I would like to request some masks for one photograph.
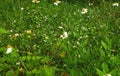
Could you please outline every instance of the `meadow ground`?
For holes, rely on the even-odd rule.
[[[120,76],[120,7],[119,5],[120,1],[113,2],[111,1],[100,1],[99,3],[95,2],[83,2],[85,3],[79,2],[74,3],[67,1],[58,1],[54,2],[54,1],[49,2],[45,0],[40,1],[34,0],[35,1],[27,0],[0,0],[0,76]]]

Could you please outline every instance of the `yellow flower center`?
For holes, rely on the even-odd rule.
[[[11,48],[13,47],[9,44],[8,46],[7,44],[7,48]]]
[[[22,68],[20,68],[19,71],[21,71],[21,72],[25,70]]]
[[[60,2],[58,1],[60,0],[56,0],[56,3]]]
[[[64,57],[66,56],[66,52],[63,52],[58,55],[63,58]]]
[[[39,0],[34,0],[34,2],[37,2]]]

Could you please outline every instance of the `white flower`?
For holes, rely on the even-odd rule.
[[[62,65],[65,67],[68,65],[64,64]]]
[[[111,76],[111,74],[106,74],[106,76]]]
[[[39,3],[41,1],[36,0],[32,0],[33,3]]]
[[[11,48],[7,48],[7,52],[6,53],[8,54],[12,52],[12,48],[10,47]]]
[[[21,6],[21,10],[24,10],[23,6],[22,8]]]
[[[64,27],[60,26],[57,28],[61,29]]]
[[[81,26],[82,30],[87,31],[88,29],[87,28],[83,26],[82,28]]]
[[[12,52],[12,47],[9,43],[9,45],[7,45],[7,49],[6,54],[8,54]]]
[[[88,12],[88,9],[84,8],[83,8],[81,12],[81,14],[84,14]]]
[[[78,55],[78,58],[82,57],[80,56],[82,55]]]
[[[117,6],[118,8],[119,4],[120,3],[113,3],[112,6]]]
[[[64,33],[60,36],[63,40],[64,39],[68,37],[68,33],[67,32],[63,32]]]
[[[17,62],[16,65],[20,65],[20,62]]]
[[[58,0],[55,1],[57,2],[54,2],[54,6],[55,4],[56,6],[60,3],[62,2]]]
[[[94,4],[92,3],[87,4],[90,6],[91,6]]]
[[[107,75],[102,75],[105,76],[113,76],[110,74],[105,74]]]
[[[13,32],[13,30],[10,30],[10,32]]]
[[[13,23],[16,23],[16,20],[14,20]]]
[[[16,36],[16,37],[20,35],[18,33],[14,35]]]

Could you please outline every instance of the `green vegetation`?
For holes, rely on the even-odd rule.
[[[49,2],[49,0],[42,0],[39,2],[33,2],[30,0],[0,0],[0,76],[120,76],[120,11],[119,0],[114,3],[111,1],[107,1],[99,0],[99,5],[97,2],[91,3],[87,2],[88,0],[83,5],[82,1],[78,3],[74,3],[73,1],[69,2],[68,0],[64,0],[59,2],[54,3],[54,1]]]

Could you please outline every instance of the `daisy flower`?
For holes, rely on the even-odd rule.
[[[68,37],[68,33],[67,32],[63,32],[63,34],[59,37],[63,39],[64,39]]]
[[[107,75],[102,75],[105,76],[113,76],[110,74],[105,74]]]
[[[54,6],[55,4],[56,6],[60,3],[62,2],[58,0],[57,0],[54,2]]]
[[[39,3],[41,1],[36,0],[32,0],[33,3]]]
[[[117,6],[118,8],[119,4],[120,3],[113,3],[112,6]]]
[[[83,8],[81,12],[81,14],[84,14],[88,12],[88,9],[84,8]]]
[[[8,54],[12,52],[12,47],[13,46],[9,45],[8,44],[6,54]]]

